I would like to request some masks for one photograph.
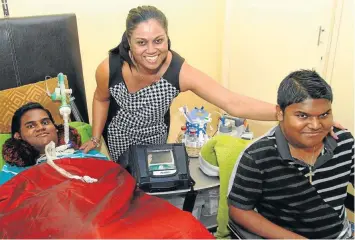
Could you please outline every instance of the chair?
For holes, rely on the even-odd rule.
[[[228,228],[231,232],[231,238],[234,239],[263,239],[263,238],[255,234],[250,232],[244,228],[239,225],[235,223],[233,223],[232,224],[231,219],[228,224]]]

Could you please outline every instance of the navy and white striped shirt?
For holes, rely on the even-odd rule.
[[[313,167],[313,175],[311,184],[308,177],[309,169],[307,164],[292,157],[286,140],[279,126],[277,126],[249,146],[240,156],[235,166],[230,180],[228,202],[235,207],[245,210],[256,209],[263,216],[275,224],[308,238],[341,238],[348,237],[350,233],[350,227],[346,215],[344,204],[347,194],[347,187],[349,183],[354,184],[354,138],[347,130],[334,129],[339,139],[335,140],[331,137],[327,137],[324,141],[324,151],[317,159]],[[233,221],[230,225],[233,229]]]

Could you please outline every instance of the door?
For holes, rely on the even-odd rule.
[[[225,38],[224,47],[223,78],[224,85],[233,91],[276,104],[276,96],[278,85],[286,75],[292,71],[300,69],[316,69],[321,75],[324,70],[328,41],[331,36],[332,17],[335,1],[330,0],[233,0],[226,0]],[[270,123],[257,123],[265,126],[260,132],[264,132],[271,127]]]

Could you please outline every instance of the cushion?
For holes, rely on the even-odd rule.
[[[77,130],[80,135],[82,144],[90,140],[92,136],[92,129],[91,125],[83,122],[70,122],[69,125]]]
[[[3,156],[2,155],[2,151],[3,145],[7,139],[9,139],[11,136],[11,134],[0,134],[0,168],[1,170],[4,164]]]
[[[220,194],[218,211],[217,216],[217,222],[218,226],[215,235],[217,239],[225,238],[229,235],[229,231],[227,226],[229,219],[229,212],[227,198],[229,181],[236,162],[241,152],[249,145],[251,141],[242,139],[227,135],[217,135],[209,140],[201,149],[201,155],[205,161],[212,165],[219,167],[220,189],[219,194]]]
[[[62,102],[58,101],[53,102],[47,94],[47,86],[50,93],[53,93],[55,88],[57,87],[58,82],[58,78],[52,78],[44,81],[39,82],[18,87],[4,90],[0,92],[0,133],[11,133],[11,121],[14,114],[17,109],[25,104],[29,102],[37,102],[50,111],[53,117],[56,124],[62,124],[63,120],[59,113],[59,108]],[[68,81],[65,75],[65,83],[67,89],[68,87]]]

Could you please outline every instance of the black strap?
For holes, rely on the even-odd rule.
[[[190,176],[190,182],[191,186],[190,191],[187,192],[185,198],[183,206],[183,210],[186,211],[193,213],[192,212],[194,208],[195,203],[198,192],[194,190],[195,181]]]

